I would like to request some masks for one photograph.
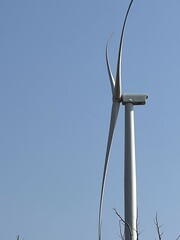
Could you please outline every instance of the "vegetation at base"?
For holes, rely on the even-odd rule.
[[[119,220],[119,227],[120,231],[119,236],[121,240],[125,240],[125,237],[122,230],[122,225],[125,226],[127,226],[129,230],[129,233],[132,237],[133,230],[129,225],[121,216],[117,211],[115,208],[113,209],[116,215],[118,216]],[[165,232],[161,230],[163,226],[164,225],[160,225],[158,219],[158,215],[156,212],[155,223],[155,224],[157,235],[158,238],[155,240],[163,240],[163,237],[162,237],[164,233]],[[138,222],[138,214],[137,216],[136,225],[136,229],[134,229],[136,232],[136,236],[137,236],[136,240],[139,240],[139,236],[141,233],[139,232],[138,225],[139,225]],[[176,240],[180,240],[180,235],[175,239]]]

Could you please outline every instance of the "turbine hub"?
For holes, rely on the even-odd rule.
[[[122,97],[115,97],[113,96],[112,101],[114,102],[118,102],[119,104],[122,100]]]

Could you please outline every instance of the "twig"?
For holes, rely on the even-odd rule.
[[[138,213],[138,207],[137,209],[137,213],[136,226],[137,240],[139,240],[139,229],[138,216],[139,218]]]
[[[121,240],[125,240],[124,235],[122,233],[121,224],[121,220],[119,220],[119,228],[120,234],[118,234],[121,239]]]
[[[155,223],[158,236],[158,239],[161,240],[162,240],[162,235],[165,233],[160,231],[162,230],[160,230],[163,225],[159,225],[158,218],[158,214],[156,213]]]
[[[124,223],[124,226],[125,224],[128,228],[130,235],[131,237],[132,235],[132,230],[129,224],[129,223],[126,222],[120,215],[115,208],[113,209],[115,213],[120,219],[120,221]]]

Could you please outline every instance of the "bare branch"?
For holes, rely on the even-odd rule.
[[[138,214],[138,208],[137,210],[137,214],[136,225],[136,229],[133,228],[132,230],[131,225],[130,227],[129,223],[126,222],[117,211],[116,208],[113,208],[113,209],[115,213],[119,218],[120,219],[119,222],[120,234],[118,234],[121,239],[124,240],[125,238],[126,237],[122,234],[121,223],[122,223],[128,227],[129,233],[131,237],[133,235],[132,231],[133,229],[136,233],[136,240],[140,239],[139,238],[139,235],[143,232],[139,233],[139,229]]]
[[[132,230],[130,226],[120,215],[114,207],[113,211],[114,209],[115,214],[119,217],[120,221],[124,223],[124,226],[125,224],[128,228],[130,235],[131,237],[132,235]]]
[[[164,233],[165,232],[161,232],[161,227],[164,225],[159,225],[158,218],[158,214],[156,213],[155,223],[158,236],[158,239],[161,240],[162,240],[162,236]]]
[[[137,209],[137,213],[136,226],[137,240],[139,240],[139,227],[138,216],[139,218],[138,213],[138,207]]]
[[[122,234],[121,221],[120,219],[119,222],[119,229],[120,233],[118,234],[121,239],[121,240],[125,240],[124,235]]]

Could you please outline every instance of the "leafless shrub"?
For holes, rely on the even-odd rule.
[[[122,230],[122,223],[125,226],[127,226],[129,230],[130,236],[132,236],[132,231],[131,227],[121,216],[117,211],[115,208],[113,209],[116,215],[118,216],[119,220],[119,232],[120,230],[119,234],[118,234],[121,240],[125,240],[125,237],[123,231],[125,230]],[[155,222],[156,230],[158,238],[155,240],[163,240],[163,237],[164,231],[162,231],[162,229],[163,225],[160,225],[159,222],[158,218],[158,214],[156,212]],[[135,236],[137,236],[136,240],[139,240],[139,236],[140,234],[138,228],[139,230],[138,216],[138,212],[137,212],[136,229],[133,230],[135,230],[137,235]],[[180,234],[176,239],[176,240],[180,240]]]
[[[117,211],[115,207],[114,209],[113,209],[116,215],[118,216],[119,220],[119,227],[120,231],[119,236],[122,240],[125,240],[125,237],[123,233],[122,232],[122,224],[125,226],[127,226],[129,231],[130,236],[134,235],[132,234],[132,230],[135,230],[136,232],[137,240],[139,239],[139,235],[138,226],[139,225],[138,222],[138,218],[137,216],[136,223],[137,229],[132,229],[130,225],[128,225],[130,224],[126,222]]]
[[[164,233],[164,230],[162,233],[161,229],[163,226],[164,225],[160,225],[159,222],[158,218],[158,214],[156,213],[155,221],[156,231],[157,229],[158,240],[162,240],[162,237]],[[175,239],[178,240],[180,239],[180,235]]]
[[[163,225],[159,225],[158,216],[157,212],[156,214],[155,221],[156,230],[157,230],[158,239],[161,240],[162,240],[162,236],[164,233],[165,232],[161,232],[161,227],[162,229]]]

